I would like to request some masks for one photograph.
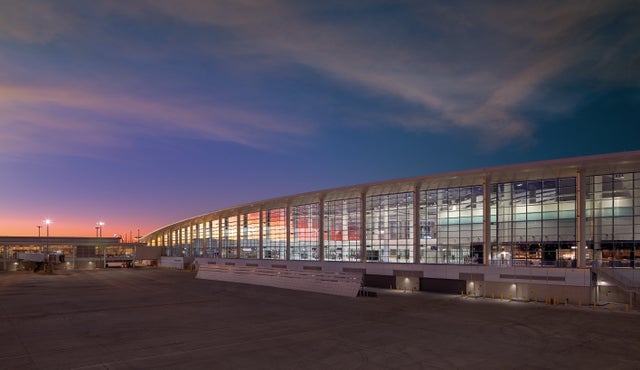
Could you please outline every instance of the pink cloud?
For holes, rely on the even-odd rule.
[[[228,141],[253,146],[267,145],[268,141],[279,135],[306,135],[308,128],[303,125],[292,125],[289,118],[202,103],[194,103],[187,100],[151,99],[130,95],[116,94],[64,87],[0,85],[0,104],[3,114],[0,118],[0,152],[34,151],[53,152],[65,155],[71,146],[76,150],[83,147],[114,147],[126,144],[126,134],[154,134],[169,133],[175,136],[207,138],[211,140]],[[126,128],[114,123],[114,121],[127,121]],[[52,109],[58,111],[54,116],[50,113]]]

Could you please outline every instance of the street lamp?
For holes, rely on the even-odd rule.
[[[99,237],[102,238],[102,232],[103,226],[106,224],[102,221],[98,221],[96,224],[96,228],[97,238],[98,236],[98,230],[99,232]],[[103,254],[104,264],[104,268],[107,268],[106,258],[107,254],[106,250],[106,246],[103,246]]]
[[[46,227],[46,236],[49,237],[49,226],[52,222],[52,220],[48,219],[46,219],[42,222],[45,223]]]
[[[97,225],[97,229],[99,229],[99,237],[102,237],[102,232],[103,226],[106,224],[102,221],[98,221],[96,225]]]
[[[52,222],[53,221],[47,218],[43,222],[46,226],[46,234],[47,240],[46,247],[46,251],[48,254],[49,243],[48,237],[49,239],[49,226]]]

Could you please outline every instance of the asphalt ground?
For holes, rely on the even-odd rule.
[[[0,272],[0,369],[421,369],[557,369],[562,368],[603,369],[640,369],[640,314],[603,308],[547,305],[414,292],[378,291],[377,297],[346,297],[196,279],[193,272],[157,269],[109,269],[88,271],[57,271],[53,274],[25,272]]]

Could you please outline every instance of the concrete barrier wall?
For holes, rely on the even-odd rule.
[[[159,263],[159,267],[177,269],[184,269],[184,258],[182,257],[161,257]]]
[[[362,276],[354,273],[330,273],[314,271],[294,271],[278,268],[272,268],[226,265],[207,264],[198,266],[196,278],[268,286],[296,290],[309,291],[344,296],[356,296],[361,286]]]

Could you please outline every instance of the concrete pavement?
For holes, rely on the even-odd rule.
[[[621,311],[463,298],[459,296],[381,291],[377,297],[352,298],[273,288],[195,279],[194,272],[157,269],[109,269],[89,271],[58,271],[54,274],[23,272],[0,272],[0,369],[326,369],[509,368],[555,369],[560,368],[640,368],[640,315]]]

